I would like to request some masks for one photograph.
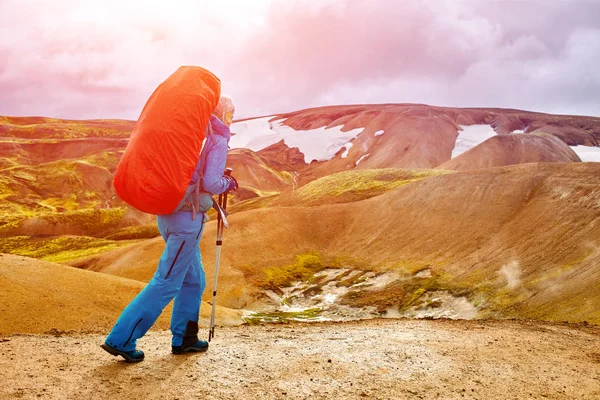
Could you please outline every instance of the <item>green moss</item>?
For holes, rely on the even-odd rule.
[[[292,321],[309,321],[317,319],[320,315],[322,310],[321,308],[312,308],[300,311],[282,311],[259,313],[254,313],[244,317],[243,320],[250,325],[255,325],[263,323],[288,323]]]
[[[105,239],[110,240],[129,240],[148,239],[160,236],[160,233],[156,225],[146,225],[142,226],[136,226],[121,228],[114,232],[104,237]]]
[[[35,258],[58,263],[69,261],[75,259],[93,255],[118,248],[137,242],[138,241],[112,241],[108,240],[82,236],[78,237],[36,238],[27,236],[13,236],[15,237],[0,238],[0,253],[6,253]]]
[[[38,206],[45,207],[50,211],[55,212],[70,211],[74,211],[78,209],[80,205],[79,205],[77,197],[74,193],[69,196],[66,196],[62,198],[48,198],[37,202]],[[87,201],[93,200],[93,197],[88,197]]]
[[[431,261],[404,259],[406,260],[398,261],[396,262],[393,267],[396,270],[407,276],[412,276],[422,271],[435,266],[439,266],[439,263]]]
[[[290,193],[277,194],[273,193],[259,193],[261,197],[248,200],[239,203],[232,207],[232,211],[239,212],[252,209],[279,206],[311,206],[325,204],[345,203],[362,200],[380,195],[395,188],[431,177],[452,173],[451,171],[411,169],[378,169],[376,170],[357,170],[341,172],[324,177],[311,182]]]
[[[74,225],[82,229],[87,233],[92,234],[96,234],[117,228],[124,216],[126,209],[122,208],[114,208],[112,209],[94,209],[82,210],[53,214],[41,215],[39,218],[53,224],[67,224]]]
[[[115,208],[111,209],[90,209],[80,210],[58,213],[38,213],[35,217],[51,225],[66,226],[68,231],[84,232],[87,236],[94,236],[105,235],[107,232],[116,231],[121,224],[126,211],[124,208]],[[32,216],[22,214],[20,215],[5,215],[0,215],[0,235],[9,235],[24,222]]]
[[[3,132],[3,136],[28,139],[27,138],[37,139],[48,138],[62,139],[96,137],[103,137],[124,138],[129,137],[133,125],[133,121],[112,120],[95,120],[83,121],[63,120],[47,118],[30,118],[25,117],[21,118],[7,119],[0,120]]]
[[[8,168],[11,168],[19,165],[15,159],[14,158],[0,157],[0,170]]]
[[[41,212],[71,210],[94,207],[100,203],[100,196],[86,188],[81,171],[78,167],[81,162],[71,161],[57,161],[57,162],[28,166],[11,167],[5,170],[5,174],[0,183],[0,196],[12,203],[18,204],[27,210],[26,214],[33,215]]]
[[[19,228],[26,219],[26,217],[22,217],[16,218],[7,218],[0,220],[0,236],[7,233],[14,231],[14,230]]]
[[[416,304],[419,299],[427,292],[427,288],[418,288],[405,300],[403,302],[401,306],[401,310],[403,310],[403,311]]]
[[[336,286],[339,287],[350,287],[367,281],[368,279],[366,275],[357,274],[353,276],[348,278],[343,278],[338,282]]]
[[[276,289],[289,286],[294,282],[301,281],[305,281],[309,279],[316,273],[322,271],[325,267],[321,257],[318,253],[313,252],[304,254],[297,255],[294,264],[281,267],[274,267],[266,268],[263,272],[264,276],[261,283],[262,287],[270,289]]]
[[[86,156],[83,160],[91,165],[102,167],[107,169],[113,173],[116,169],[123,152],[112,152],[101,152]]]
[[[341,172],[318,179],[298,189],[294,194],[300,202],[307,205],[321,203],[325,200],[329,203],[339,203],[356,201],[380,195],[388,191],[403,185],[430,177],[445,174],[447,171],[430,170],[386,169],[378,169],[376,170],[358,170]]]

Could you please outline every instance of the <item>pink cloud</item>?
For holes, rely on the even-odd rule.
[[[375,102],[411,102],[463,106],[499,106],[557,112],[597,113],[600,108],[600,84],[596,71],[600,55],[600,24],[592,15],[600,15],[600,4],[591,2],[578,3],[529,1],[517,10],[493,3],[470,0],[407,2],[337,0],[309,3],[274,1],[264,13],[254,12],[247,4],[234,16],[231,1],[223,6],[192,1],[148,2],[144,8],[131,1],[80,2],[65,0],[55,2],[0,0],[0,13],[3,17],[0,33],[0,115],[41,115],[75,118],[136,118],[152,90],[182,63],[207,66],[223,80],[223,90],[233,95],[241,117],[289,111],[317,105]]]

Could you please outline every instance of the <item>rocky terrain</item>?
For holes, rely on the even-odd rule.
[[[229,202],[231,228],[225,232],[217,304],[217,337],[207,354],[178,358],[169,353],[169,309],[140,343],[148,358],[139,366],[118,362],[98,347],[121,311],[152,276],[164,246],[152,217],[130,208],[116,196],[111,181],[134,122],[110,120],[70,121],[36,117],[0,117],[0,381],[0,398],[311,398],[520,399],[524,398],[593,399],[600,397],[600,330],[600,162],[600,118],[544,114],[517,110],[444,108],[410,104],[324,107],[234,122],[229,162],[242,186]],[[215,218],[208,221],[201,246],[208,283],[213,280]],[[211,292],[206,289],[200,323],[206,328]]]
[[[457,109],[404,104],[326,107],[236,122],[229,161],[243,187],[230,202],[232,230],[227,231],[220,276],[220,305],[237,310],[247,321],[337,319],[384,316],[445,316],[465,318],[538,318],[547,320],[598,323],[600,235],[599,224],[599,163],[580,162],[581,146],[593,152],[597,147],[600,130],[599,118],[551,115],[514,110],[482,109]],[[111,179],[133,123],[124,120],[66,121],[44,118],[7,118],[0,119],[2,159],[0,222],[0,251],[69,265],[140,282],[149,280],[164,246],[151,217],[131,209],[115,195]],[[201,249],[207,261],[214,258],[214,221],[208,223]],[[119,305],[133,294],[114,300]],[[210,282],[213,268],[206,267]],[[72,329],[66,324],[55,329]]]
[[[597,305],[600,300],[598,264],[600,260],[600,163],[532,164],[417,177],[404,175],[404,183],[383,193],[362,188],[362,200],[356,201],[360,186],[355,176],[348,177],[352,183],[345,192],[332,195],[328,190],[340,190],[344,177],[338,177],[336,186],[316,185],[321,191],[312,192],[305,205],[292,195],[282,196],[282,206],[275,197],[268,205],[255,204],[256,208],[238,212],[233,207],[230,221],[232,228],[226,232],[220,269],[220,304],[228,307],[261,310],[276,305],[266,289],[280,293],[283,287],[313,279],[314,274],[329,268],[345,273],[334,285],[350,289],[336,298],[335,304],[356,307],[375,307],[380,314],[403,315],[414,308],[446,307],[444,302],[434,301],[430,296],[451,295],[449,300],[464,298],[473,308],[478,318],[539,318],[547,320],[600,323]],[[163,247],[162,239],[156,239],[70,262],[74,266],[143,281],[150,280]],[[206,261],[214,259],[215,222],[208,222],[201,248]],[[368,272],[377,276],[392,274],[381,285],[361,281]],[[324,280],[316,287],[300,295],[307,297],[319,296],[329,282]],[[213,271],[209,267],[207,271],[209,282]],[[331,198],[344,202],[333,204]],[[370,181],[377,188],[377,180]]]
[[[0,334],[75,332],[105,332],[110,329],[122,310],[145,285],[141,282],[88,271],[84,271],[61,265],[13,255],[0,254]],[[219,307],[217,314],[221,324],[238,324],[242,323],[240,311]],[[159,329],[169,329],[170,305],[155,326]],[[210,313],[210,305],[202,304],[201,314],[205,319]]]
[[[600,330],[596,327],[516,321],[370,320],[361,322],[272,325],[218,328],[208,352],[200,355],[176,356],[170,354],[170,335],[166,332],[151,332],[138,343],[147,355],[145,361],[139,364],[120,363],[99,348],[104,335],[85,334],[15,335],[0,339],[0,398],[56,398],[77,399],[81,398],[210,399],[365,399],[575,399],[590,400],[600,398]]]

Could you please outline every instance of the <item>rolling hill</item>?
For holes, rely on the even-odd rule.
[[[600,299],[598,266],[600,259],[600,163],[542,163],[476,170],[435,176],[409,183],[375,197],[349,203],[302,206],[273,206],[231,214],[230,221],[232,228],[226,232],[220,276],[220,303],[229,307],[259,309],[269,302],[265,292],[308,279],[317,272],[329,269],[357,271],[364,278],[370,271],[372,279],[386,275],[389,279],[382,285],[362,288],[359,281],[333,282],[337,287],[346,285],[351,288],[335,301],[352,307],[375,306],[381,313],[390,312],[403,313],[416,308],[429,309],[442,306],[432,298],[446,294],[465,299],[474,306],[478,317],[517,318],[600,322],[596,304]],[[150,279],[162,248],[162,240],[159,238],[74,262],[75,266],[141,280]],[[208,224],[202,246],[204,260],[214,260],[213,240],[215,233],[214,220]],[[206,269],[210,281],[212,268],[209,263]],[[283,285],[273,289],[273,282]]]
[[[143,287],[143,283],[106,274],[98,274],[61,265],[19,256],[0,254],[0,311],[0,334],[25,333],[58,333],[68,331],[84,332],[89,331],[107,333],[125,307]],[[219,307],[219,324],[239,324],[241,320],[241,312]],[[156,329],[169,329],[170,305],[158,320]],[[203,303],[201,313],[204,323],[210,312],[210,306]]]
[[[551,115],[517,110],[445,108],[414,104],[385,104],[323,107],[235,122],[233,126],[232,150],[229,161],[239,178],[241,189],[232,199],[233,203],[253,198],[263,198],[292,191],[318,178],[349,170],[392,168],[430,168],[468,169],[534,162],[574,162],[600,159],[600,119],[592,117]],[[117,197],[112,186],[112,175],[127,143],[134,121],[104,120],[77,121],[38,117],[0,117],[0,230],[0,237],[27,236],[85,235],[100,238],[113,236],[124,228],[153,224],[153,218],[131,209]],[[456,157],[456,149],[473,149],[465,154]],[[579,158],[559,143],[556,138],[570,146]],[[523,131],[530,135],[513,135]]]
[[[220,277],[220,303],[230,308],[256,311],[255,321],[301,316],[308,319],[388,315],[517,318],[600,322],[595,305],[598,300],[599,185],[600,163],[589,162],[599,157],[600,118],[567,116],[498,109],[461,109],[405,104],[324,107],[234,122],[229,162],[242,186],[231,200],[231,230],[227,232]],[[129,208],[113,193],[112,176],[128,139],[133,121],[65,121],[52,119],[1,117],[0,122],[0,200],[0,251],[67,263],[78,268],[122,278],[148,281],[164,246],[151,217]],[[215,221],[210,221],[202,245],[210,282],[214,252]]]
[[[534,133],[532,134],[502,135],[493,136],[478,145],[437,167],[443,170],[457,170],[461,171],[499,166],[541,162],[581,162],[580,157],[567,145],[555,136],[543,133]]]

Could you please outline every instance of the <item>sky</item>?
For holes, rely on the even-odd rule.
[[[461,107],[502,107],[554,113],[600,116],[600,0],[208,0],[99,0],[0,0],[0,115],[24,116],[33,115],[73,119],[112,118],[136,119],[153,90],[181,65],[200,65],[214,72],[222,81],[223,92],[231,95],[236,103],[236,118],[261,116],[326,105],[374,103],[416,103]]]

